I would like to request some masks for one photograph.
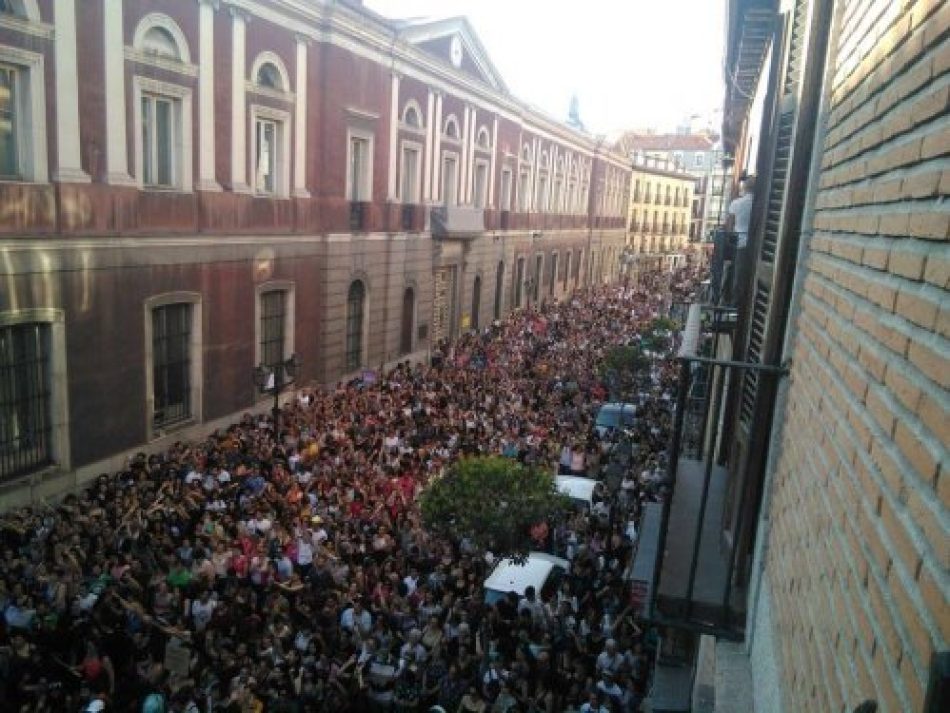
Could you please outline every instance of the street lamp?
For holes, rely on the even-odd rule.
[[[253,370],[253,380],[261,394],[272,394],[274,399],[272,411],[275,439],[279,431],[279,419],[280,413],[279,396],[284,387],[294,383],[300,363],[295,353],[288,359],[272,365],[258,365]]]

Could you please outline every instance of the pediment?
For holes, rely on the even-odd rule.
[[[400,34],[403,39],[434,57],[441,62],[498,91],[507,93],[507,88],[497,70],[494,66],[468,20],[462,16],[433,21],[406,21],[400,28]]]

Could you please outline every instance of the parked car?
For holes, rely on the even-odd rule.
[[[543,552],[530,552],[524,564],[518,564],[509,558],[499,562],[484,583],[485,599],[486,604],[494,604],[507,596],[509,592],[513,592],[519,596],[523,596],[528,586],[533,586],[539,596],[544,592],[552,591],[557,587],[560,580],[571,568],[568,560]]]
[[[635,424],[637,407],[632,403],[609,402],[602,405],[599,410],[596,418],[594,427],[598,437],[603,438],[619,428],[629,428]]]

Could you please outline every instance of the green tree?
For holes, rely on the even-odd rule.
[[[438,534],[457,541],[467,537],[478,548],[492,551],[496,556],[524,558],[532,547],[530,531],[532,526],[542,522],[550,522],[569,507],[569,499],[558,492],[553,475],[540,469],[526,467],[515,461],[499,456],[464,458],[455,463],[444,476],[431,483],[421,495],[421,510],[425,526]]]

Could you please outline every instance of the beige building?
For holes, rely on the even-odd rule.
[[[684,249],[688,240],[693,187],[696,179],[676,168],[673,163],[637,154],[633,159],[633,167],[630,179],[630,198],[627,219],[628,243],[637,254],[651,255],[680,252]]]

